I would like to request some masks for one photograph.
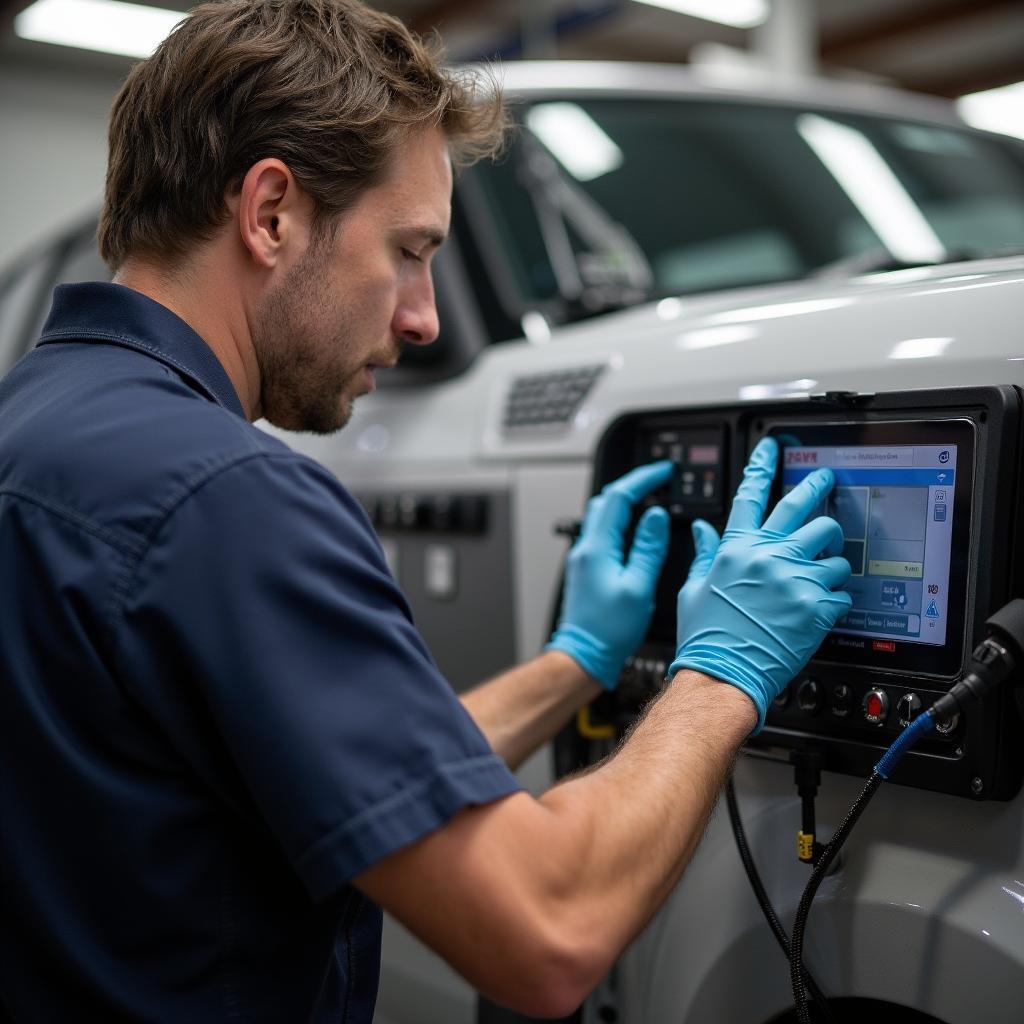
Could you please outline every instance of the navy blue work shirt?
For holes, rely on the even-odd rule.
[[[362,508],[327,470],[248,423],[228,377],[206,343],[174,313],[137,292],[110,283],[59,287],[41,343],[0,381],[0,1004],[15,1021],[192,1022],[370,1022],[379,973],[380,912],[348,883],[355,874],[441,825],[460,808],[501,798],[519,788],[432,663]]]

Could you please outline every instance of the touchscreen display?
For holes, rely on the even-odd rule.
[[[916,445],[802,446],[784,448],[783,491],[787,492],[812,471],[823,466],[833,469],[837,484],[826,504],[815,513],[830,515],[842,525],[845,541],[844,555],[852,565],[853,575],[845,588],[853,598],[853,607],[834,632],[877,639],[882,645],[886,640],[938,645],[946,643],[957,464],[957,444]]]

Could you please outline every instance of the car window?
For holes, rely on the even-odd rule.
[[[539,308],[554,322],[570,322],[603,310],[658,297],[797,279],[856,256],[877,252],[894,264],[928,263],[1022,250],[1024,239],[1024,146],[983,133],[859,114],[730,102],[631,98],[534,103],[520,108],[522,129],[504,161],[475,169],[473,186],[484,199],[470,228],[491,234],[491,248],[500,247],[515,296],[499,295],[507,309],[507,337],[518,336],[523,312]]]

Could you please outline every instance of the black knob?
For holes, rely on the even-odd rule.
[[[800,685],[797,692],[797,703],[801,711],[809,715],[814,715],[820,710],[822,703],[822,692],[820,684],[815,679],[806,679]]]
[[[919,715],[922,709],[922,700],[914,693],[907,693],[900,697],[896,706],[897,715],[900,726],[904,728]]]
[[[831,697],[831,713],[837,717],[844,718],[849,716],[853,708],[853,693],[851,688],[845,684],[837,684],[832,688]]]

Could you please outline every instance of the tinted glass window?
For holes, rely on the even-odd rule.
[[[507,269],[521,296],[522,308],[508,310],[511,337],[523,310],[538,307],[560,322],[649,298],[795,279],[849,261],[851,271],[996,254],[1024,249],[1024,146],[966,130],[827,111],[689,100],[633,100],[536,103],[521,110],[524,129],[504,162],[476,169],[495,237],[507,252]]]

